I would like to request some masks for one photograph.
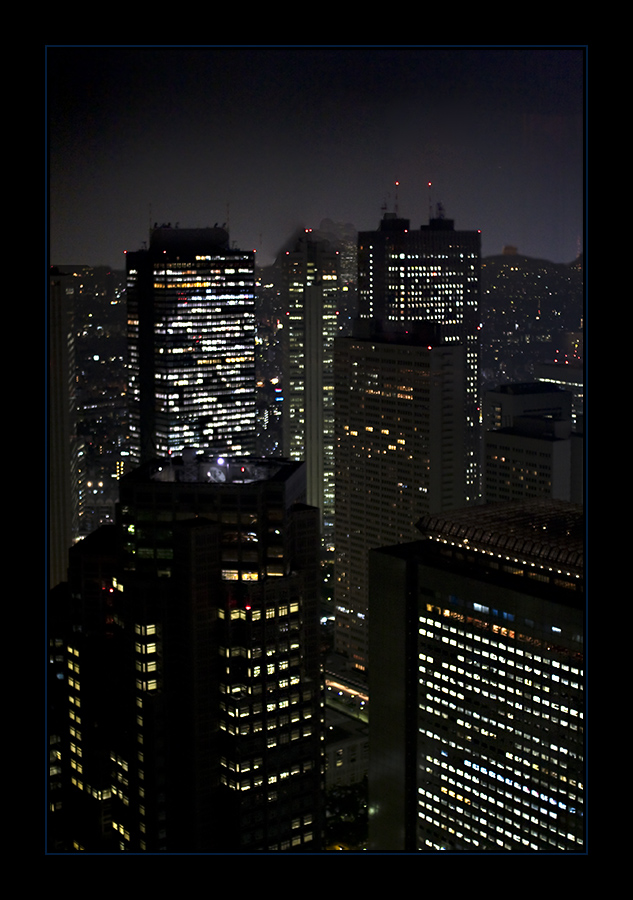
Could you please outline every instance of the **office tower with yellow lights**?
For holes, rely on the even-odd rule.
[[[128,390],[131,463],[180,453],[186,446],[223,454],[253,454],[255,447],[256,415],[254,253],[230,248],[228,232],[224,228],[183,229],[164,226],[152,229],[148,248],[126,254],[128,318]]]
[[[409,544],[378,549],[370,553],[370,694],[369,848],[375,852],[582,853],[585,847],[584,789],[585,779],[584,692],[584,515],[581,507],[551,499],[475,507],[442,516],[424,516],[420,523],[421,540]]]

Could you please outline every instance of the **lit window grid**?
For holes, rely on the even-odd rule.
[[[319,296],[322,305],[319,326],[319,343],[323,350],[320,368],[322,383],[323,444],[320,448],[323,464],[323,494],[315,504],[323,507],[325,520],[332,520],[334,512],[334,411],[333,344],[337,331],[337,318],[336,311],[339,294],[338,261],[328,253],[317,252],[316,260],[311,259],[312,248],[305,247],[301,250],[286,257],[284,273],[288,304],[288,312],[285,323],[286,347],[284,413],[288,438],[288,454],[291,459],[306,459],[306,333],[308,329],[305,290],[318,280],[320,284]]]
[[[372,317],[375,313],[373,298],[384,305],[383,315],[387,320],[398,322],[424,320],[440,323],[448,333],[453,330],[454,334],[446,334],[444,340],[465,342],[467,363],[465,410],[467,437],[464,467],[468,503],[476,500],[480,492],[480,476],[476,435],[480,416],[478,343],[480,259],[479,235],[474,232],[408,231],[391,235],[387,244],[380,239],[375,242],[367,235],[368,244],[359,248],[360,259],[359,294],[361,315]],[[377,261],[384,254],[385,264],[384,296],[375,299]]]
[[[444,615],[420,615],[419,660],[419,705],[420,755],[419,806],[420,846],[446,850],[455,841],[481,849],[578,850],[582,843],[583,775],[583,671],[575,660],[562,662],[551,654],[520,649],[516,637],[509,639],[474,633],[455,624],[455,611],[444,610]],[[442,736],[447,718],[453,725],[450,742]]]
[[[337,383],[347,386],[339,395],[335,449],[336,461],[335,480],[340,490],[336,508],[335,595],[337,599],[337,645],[354,657],[367,657],[367,630],[365,621],[368,590],[366,555],[370,548],[414,539],[419,535],[414,524],[421,512],[427,510],[439,485],[438,466],[447,474],[462,462],[455,452],[451,441],[445,439],[441,453],[431,451],[430,426],[433,406],[431,396],[439,397],[436,386],[441,348],[429,352],[418,348],[393,350],[387,345],[353,344],[349,348],[349,358],[338,356]],[[454,479],[450,476],[442,482],[445,504]],[[448,420],[451,414],[450,405],[442,404],[442,415]]]
[[[220,688],[222,695],[219,727],[224,736],[220,781],[231,791],[246,794],[253,791],[259,797],[263,790],[266,803],[276,800],[279,792],[291,793],[300,799],[304,784],[308,784],[322,752],[314,747],[320,733],[315,715],[323,716],[322,701],[320,714],[314,706],[313,688],[302,679],[299,634],[301,618],[299,602],[290,598],[289,602],[247,610],[233,607],[228,613],[220,609],[220,619],[225,621],[224,645],[219,650],[224,659],[224,678]],[[315,838],[312,814],[304,814],[293,820],[293,844],[308,844]],[[235,644],[232,628],[243,629],[248,622],[253,631],[247,646]],[[272,842],[268,850],[281,849]],[[245,738],[250,750],[245,754]]]
[[[156,451],[159,456],[181,451],[184,446],[221,446],[224,452],[251,452],[256,419],[254,262],[250,255],[219,254],[181,263],[170,261],[155,264],[153,279],[155,298],[154,302],[156,429]],[[131,269],[128,278],[130,297],[128,317],[130,399],[139,399],[137,342],[139,338],[139,324],[134,293],[137,270]],[[131,444],[138,443],[138,414],[132,401],[130,419]]]

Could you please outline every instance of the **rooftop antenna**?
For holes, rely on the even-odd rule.
[[[398,206],[398,195],[399,181],[395,180],[395,187],[396,191],[395,196],[395,214],[397,218],[399,213]]]
[[[432,197],[431,192],[432,182],[430,181],[428,182],[429,204],[429,219],[433,218],[432,217]]]

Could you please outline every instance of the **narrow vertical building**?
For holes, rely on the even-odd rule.
[[[336,332],[339,291],[339,255],[326,240],[315,240],[307,230],[297,241],[293,250],[286,252],[281,260],[282,280],[282,302],[286,307],[286,314],[283,318],[283,383],[284,399],[283,452],[286,457],[306,462],[307,501],[321,510],[325,551],[332,553],[334,505],[334,412],[333,345]]]
[[[420,523],[421,541],[370,552],[370,609],[371,695],[369,805],[370,849],[377,852],[583,852],[585,845],[584,794],[584,586],[583,553],[584,519],[581,506],[554,501],[534,501],[469,508],[452,514],[424,517]]]
[[[133,464],[179,452],[188,446],[219,453],[253,454],[255,447],[256,413],[254,252],[230,248],[228,232],[222,228],[182,229],[165,226],[151,230],[149,248],[126,254],[127,281],[130,455]]]

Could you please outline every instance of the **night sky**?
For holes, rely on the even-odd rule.
[[[224,46],[47,46],[46,58],[48,238],[52,265],[106,265],[124,269],[124,251],[140,249],[153,222],[200,228],[228,222],[232,243],[243,249],[257,249],[260,264],[268,264],[297,227],[318,227],[325,217],[365,230],[378,228],[384,205],[419,226],[428,221],[429,204],[441,203],[457,229],[481,229],[483,256],[500,253],[506,243],[517,246],[521,254],[569,263],[584,249],[585,49],[581,46],[542,47]]]

